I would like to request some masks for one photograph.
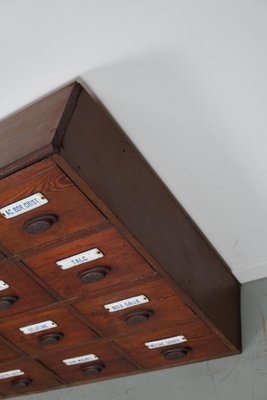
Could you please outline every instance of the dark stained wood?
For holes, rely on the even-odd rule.
[[[43,306],[55,303],[55,299],[52,297],[41,287],[22,271],[20,267],[10,260],[4,260],[0,262],[0,280],[5,282],[9,287],[0,291],[0,306],[2,300],[9,296],[15,296],[17,299],[11,307],[7,309],[0,309],[0,321],[5,318],[25,311]]]
[[[139,280],[130,286],[117,290],[106,290],[106,293],[100,296],[94,295],[87,296],[78,299],[72,302],[75,308],[85,315],[92,326],[103,336],[120,335],[146,331],[153,332],[160,327],[165,327],[177,325],[181,321],[190,320],[195,318],[195,314],[184,304],[164,280],[160,279],[155,279],[146,281]],[[138,305],[122,310],[110,312],[105,309],[104,305],[140,295],[144,295],[150,299],[148,303]],[[130,325],[125,322],[125,317],[139,310],[147,310],[152,312],[152,315],[145,321],[136,325]]]
[[[101,342],[103,343],[93,343],[74,347],[74,348],[48,354],[40,354],[39,359],[43,364],[53,371],[66,382],[70,382],[92,381],[105,378],[109,376],[114,376],[132,372],[136,370],[136,367],[127,360],[123,359],[121,355],[111,343]],[[83,356],[83,355],[93,354],[97,356],[99,360],[68,366],[62,361],[66,359]],[[88,377],[82,375],[81,369],[87,366],[95,365],[102,364],[105,366],[99,375]]]
[[[46,169],[47,163],[45,160],[32,166],[26,168],[22,175],[19,171],[17,179],[15,174],[0,181],[0,206],[1,208],[40,191],[48,200],[47,204],[11,219],[6,219],[0,215],[1,228],[0,233],[0,242],[15,254],[28,249],[36,247],[44,243],[55,240],[63,236],[103,223],[105,219],[100,213],[79,191],[65,175],[55,166],[50,166]],[[30,219],[47,214],[57,216],[58,220],[50,229],[42,233],[34,235],[27,233],[24,228],[25,223]],[[19,179],[23,174],[23,182]]]
[[[28,312],[4,321],[0,321],[0,330],[1,334],[23,351],[29,354],[33,354],[45,352],[50,352],[70,346],[76,345],[80,343],[85,343],[97,339],[97,335],[85,325],[76,317],[63,305],[55,305],[41,310]],[[19,328],[41,322],[51,320],[57,324],[57,326],[53,328],[30,334],[25,334],[19,330]],[[39,343],[38,339],[45,334],[58,333],[58,332],[64,335],[56,344],[43,345]]]
[[[18,395],[25,390],[29,392],[42,391],[61,385],[66,386],[132,374],[236,354],[240,351],[240,332],[239,285],[225,263],[108,113],[95,97],[75,83],[47,97],[0,124],[0,139],[3,151],[0,161],[0,208],[39,192],[49,199],[48,204],[11,219],[0,216],[0,280],[7,282],[10,287],[0,291],[0,370],[25,368],[25,379],[33,379],[33,383],[20,391],[11,388],[11,380],[0,381],[0,393],[10,396]],[[99,248],[105,257],[65,270],[60,269],[55,262],[93,248]],[[104,305],[141,294],[147,296],[150,302],[111,313],[104,309]],[[185,343],[149,350],[144,342],[166,338],[183,334],[187,339]],[[21,332],[19,328],[48,320],[56,322],[56,327],[27,335]],[[99,360],[67,367],[61,360],[91,353],[97,354]],[[85,366],[88,374],[93,368],[100,373],[90,377],[81,371]],[[40,227],[50,225],[50,229],[40,232]],[[33,228],[39,230],[39,234],[31,234]]]
[[[16,351],[10,346],[1,338],[0,339],[0,364],[18,358],[20,355],[20,353]]]
[[[204,360],[215,356],[220,357],[232,354],[227,347],[202,323],[195,318],[195,321],[190,322],[180,323],[175,327],[163,329],[159,326],[159,330],[148,333],[144,333],[133,335],[117,337],[116,342],[131,358],[135,362],[139,363],[143,368],[148,369],[159,367],[168,367],[174,365],[179,365]],[[179,344],[153,349],[148,349],[145,345],[146,342],[154,341],[181,335],[184,335],[188,341]],[[170,349],[183,348],[188,347],[193,349],[187,353],[186,358],[170,360],[166,360],[162,353]]]
[[[57,244],[53,247],[47,250],[45,249],[32,256],[27,257],[27,254],[22,258],[24,263],[42,279],[63,297],[68,298],[90,293],[106,287],[112,290],[112,286],[118,284],[123,283],[149,275],[153,275],[154,271],[151,268],[145,261],[114,228],[110,227],[91,235],[86,235],[69,243]],[[76,266],[70,269],[62,270],[56,265],[56,261],[63,259],[93,248],[97,248],[104,254],[103,258]],[[97,267],[107,267],[109,271],[103,280],[92,283],[83,283],[81,280],[81,275],[96,268]]]
[[[23,358],[18,360],[12,361],[0,366],[0,373],[19,369],[24,372],[24,374],[16,377],[4,379],[0,380],[0,391],[6,395],[11,396],[11,395],[15,396],[20,394],[30,392],[34,392],[43,389],[47,389],[60,386],[62,384],[62,380],[58,378],[51,372],[37,362],[32,360],[27,360]],[[14,387],[13,383],[20,379],[30,379],[32,380],[31,384],[27,387]]]
[[[39,160],[53,153],[61,143],[61,139],[64,132],[63,125],[65,126],[73,110],[80,89],[74,84],[72,84],[59,90],[6,119],[1,122],[0,127],[1,156],[0,161],[0,177],[7,175],[23,167]]]
[[[239,284],[217,253],[178,203],[114,121],[96,100],[83,89],[65,134],[61,154],[67,162],[87,183],[96,194],[112,211],[137,240],[141,242],[147,250],[207,317],[216,329],[236,350],[240,349],[240,291]]]

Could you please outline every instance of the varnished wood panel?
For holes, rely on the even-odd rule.
[[[102,336],[109,336],[136,333],[140,333],[144,331],[154,332],[160,327],[166,327],[176,325],[180,322],[186,320],[190,321],[195,315],[162,279],[158,279],[143,282],[142,279],[129,287],[125,287],[119,290],[107,290],[102,296],[86,296],[77,300],[72,302],[75,308],[85,315],[92,326],[94,326]],[[110,312],[104,308],[105,305],[140,295],[145,295],[149,300],[149,302],[133,306],[126,309]],[[143,311],[144,317],[132,315],[138,311]],[[138,319],[139,323],[133,323]],[[128,318],[132,316],[132,320]]]
[[[29,256],[25,255],[23,258],[24,263],[29,267],[49,285],[62,296],[67,298],[90,293],[103,288],[112,288],[113,285],[124,283],[149,275],[153,275],[154,271],[136,251],[133,247],[129,245],[116,229],[109,227],[94,234],[88,235],[84,234],[83,237],[61,245],[57,244],[48,250],[39,251],[34,255]],[[61,270],[55,262],[97,247],[105,256],[94,261],[78,265],[66,270]],[[107,267],[107,273],[104,279],[99,281],[88,283],[81,282],[82,275],[98,267]]]
[[[7,342],[2,338],[0,338],[0,364],[8,361],[13,360],[20,357],[21,354],[18,351],[11,347],[11,345],[7,344]]]
[[[146,369],[151,369],[160,367],[165,368],[175,365],[181,365],[187,363],[199,361],[211,358],[221,357],[232,354],[231,353],[228,348],[202,323],[195,318],[195,321],[183,323],[180,323],[175,327],[163,329],[159,324],[159,331],[155,330],[151,332],[133,335],[117,337],[116,343],[137,363]],[[183,335],[189,340],[183,343],[152,349],[148,349],[145,345],[146,342],[155,341],[171,337],[179,336]],[[182,348],[190,348],[190,350],[184,358],[180,359],[164,359],[164,352],[175,349],[180,349]]]
[[[11,396],[11,395],[15,396],[20,394],[29,392],[33,392],[37,390],[43,390],[52,388],[60,386],[63,382],[47,369],[39,364],[39,363],[32,360],[18,359],[19,360],[12,361],[3,365],[0,365],[0,373],[19,369],[25,373],[19,376],[14,377],[0,380],[0,391],[6,395]],[[19,380],[29,380],[29,385],[24,387],[17,385]]]
[[[40,355],[39,358],[43,364],[53,371],[65,381],[69,383],[87,381],[94,381],[100,379],[104,379],[112,376],[127,374],[136,371],[137,368],[131,363],[123,358],[121,354],[112,346],[112,343],[94,343],[76,347],[51,354]],[[97,356],[98,360],[69,366],[64,363],[63,360],[76,357],[80,357],[89,354],[93,354]],[[82,370],[88,366],[100,366],[98,373],[93,374],[90,376],[83,375]]]
[[[62,135],[62,128],[60,131],[61,122],[68,123],[68,115],[71,114],[75,102],[77,97],[77,90],[75,85],[70,85],[59,90],[6,119],[1,122],[0,127],[1,156],[0,159],[0,177],[7,175],[28,163],[35,162],[50,154],[52,154],[60,143],[59,139]]]
[[[40,352],[54,351],[69,346],[78,344],[82,342],[88,342],[97,339],[97,335],[72,314],[62,305],[55,305],[57,306],[48,307],[44,309],[25,313],[11,319],[4,321],[0,321],[0,332],[5,337],[26,353],[33,354]],[[53,328],[30,334],[24,334],[19,328],[49,320],[53,321],[57,326]],[[57,343],[44,345],[39,342],[41,336],[52,333],[58,333],[63,336]]]
[[[0,240],[2,244],[15,254],[38,246],[47,242],[55,240],[80,230],[103,223],[105,219],[98,211],[78,190],[71,182],[56,166],[52,166],[46,169],[47,163],[42,161],[33,166],[27,168],[23,176],[24,178],[22,182],[19,180],[20,172],[17,179],[15,174],[0,181],[0,206],[1,208],[39,192],[43,194],[48,200],[48,203],[30,211],[9,219],[5,219],[1,214],[0,219],[1,224],[0,235]],[[30,234],[25,231],[25,223],[35,217],[44,215],[55,215],[57,219],[56,223],[48,230],[42,233],[34,234]]]
[[[67,162],[85,181],[95,193],[111,210],[129,231],[146,249],[194,303],[207,319],[235,349],[240,349],[240,293],[239,284],[226,265],[177,201],[172,195],[115,122],[95,98],[83,89],[81,93],[66,132],[61,150],[61,154]]]
[[[0,320],[9,316],[17,314],[28,310],[55,303],[55,299],[51,296],[41,287],[28,276],[23,271],[20,267],[10,260],[0,261],[0,280],[4,282],[9,286],[5,289],[0,291]],[[9,308],[9,297],[11,297],[10,302],[11,306]],[[12,304],[12,298],[16,300]]]

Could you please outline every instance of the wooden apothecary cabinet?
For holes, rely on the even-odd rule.
[[[5,397],[120,376],[240,353],[240,291],[239,284],[227,266],[194,223],[156,175],[99,101],[79,84],[74,83],[54,93],[0,123],[1,154],[0,159],[0,345],[0,396]]]

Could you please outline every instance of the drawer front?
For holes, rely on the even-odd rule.
[[[15,318],[0,322],[0,330],[1,334],[23,351],[30,354],[35,354],[39,352],[52,351],[83,342],[91,341],[97,337],[92,331],[62,305],[59,305],[32,312],[28,312]]]
[[[0,238],[0,242],[12,252],[17,253],[63,237],[69,234],[101,224],[106,220],[92,204],[72,183],[67,176],[64,175],[58,167],[54,166],[47,168],[47,164],[45,161],[27,168],[22,180],[16,179],[16,174],[0,181],[0,202],[1,214],[5,214],[9,219],[0,214],[1,223]],[[39,193],[44,196],[45,200],[40,199],[37,195]],[[44,170],[40,172],[40,167],[43,162]],[[13,183],[13,185],[8,185],[9,178]],[[35,209],[36,204],[40,205]],[[42,203],[47,200],[43,205]],[[23,210],[22,214],[19,213]]]
[[[0,363],[3,363],[17,358],[21,355],[19,353],[12,348],[1,338],[0,341]]]
[[[152,331],[157,330],[159,326],[164,327],[175,325],[180,321],[191,319],[194,315],[192,311],[186,306],[172,289],[162,279],[159,278],[147,281],[140,281],[125,288],[115,291],[110,290],[101,296],[86,296],[80,299],[74,300],[72,303],[77,310],[84,314],[90,323],[101,335],[105,337],[143,331]]]
[[[115,340],[120,347],[130,356],[132,360],[145,369],[161,368],[165,368],[169,366],[189,363],[223,356],[230,355],[230,351],[202,322],[196,320],[193,322],[180,324],[175,327],[138,335],[132,335],[119,337]],[[188,340],[183,342],[184,338]]]
[[[23,393],[32,392],[39,390],[43,390],[59,386],[62,384],[61,380],[48,370],[37,362],[32,360],[19,359],[0,366],[0,392],[6,395],[18,395]]]
[[[0,262],[0,319],[16,314],[32,309],[54,303],[55,301],[50,295],[35,282],[25,273],[24,273],[20,267],[10,260],[4,260]]]
[[[101,379],[135,371],[136,367],[123,358],[119,352],[115,349],[112,343],[98,343],[94,343],[80,346],[51,354],[40,355],[40,361],[64,380],[69,383],[90,380]]]
[[[79,295],[89,293],[102,288],[108,288],[119,283],[126,282],[145,276],[154,274],[153,270],[128,242],[124,239],[116,229],[109,228],[92,235],[87,235],[80,239],[65,244],[59,245],[45,251],[39,251],[36,255],[24,258],[23,261],[29,267],[49,285],[62,296],[66,298],[75,297]],[[90,261],[85,261],[90,258],[83,253],[95,249],[99,249],[103,256]],[[56,262],[72,258],[66,269],[62,269]]]

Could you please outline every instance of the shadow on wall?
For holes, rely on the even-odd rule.
[[[169,53],[139,55],[130,59],[100,67],[83,73],[78,79],[84,86],[94,91],[168,187],[189,213],[225,260],[241,279],[244,266],[252,266],[266,258],[266,247],[264,239],[267,235],[267,223],[266,202],[262,193],[246,168],[253,168],[249,165],[243,166],[244,156],[234,142],[236,124],[231,125],[231,119],[225,122],[229,106],[229,93],[219,93],[208,78],[208,71],[204,74],[182,49],[179,57],[171,58]]]

